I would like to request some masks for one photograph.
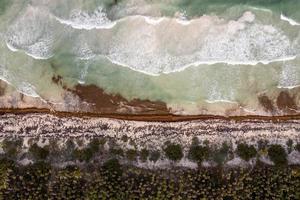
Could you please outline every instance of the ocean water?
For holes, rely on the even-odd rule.
[[[237,104],[255,112],[258,94],[283,88],[290,89],[300,86],[300,31],[300,0],[176,0],[98,0],[0,0],[0,78],[8,82],[26,95],[39,96],[48,101],[59,103],[63,100],[62,89],[51,81],[52,76],[59,74],[71,88],[76,84],[94,84],[113,94],[118,93],[128,99],[134,98],[164,101],[175,110],[194,114],[210,108],[212,104]]]

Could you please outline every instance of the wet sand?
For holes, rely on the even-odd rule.
[[[105,118],[125,120],[134,121],[157,122],[178,122],[200,120],[206,120],[217,119],[226,121],[230,121],[232,120],[240,122],[251,120],[268,121],[275,122],[273,123],[279,122],[283,122],[291,120],[300,120],[300,114],[294,115],[270,116],[251,115],[243,116],[232,116],[210,115],[185,115],[163,114],[124,114],[106,113],[100,114],[102,113],[84,112],[70,112],[56,111],[48,109],[33,108],[17,109],[10,108],[4,109],[6,108],[0,108],[0,115],[11,114],[20,115],[37,113],[38,114],[49,114],[63,118],[67,117],[94,118]]]
[[[256,114],[250,115],[245,114],[227,115],[218,114],[216,115],[188,115],[174,114],[167,104],[161,101],[155,101],[136,99],[129,100],[118,94],[109,94],[101,88],[94,85],[86,85],[78,84],[72,87],[65,84],[63,78],[59,75],[52,77],[52,82],[62,88],[65,92],[62,94],[69,97],[64,99],[76,100],[76,104],[70,104],[70,101],[66,100],[60,104],[55,105],[37,98],[30,97],[14,91],[15,98],[5,94],[9,85],[1,81],[0,88],[1,103],[0,110],[1,114],[11,113],[18,114],[24,114],[37,113],[52,114],[63,117],[101,117],[119,119],[125,120],[144,121],[173,122],[196,120],[218,119],[242,121],[252,119],[271,121],[284,121],[292,119],[300,119],[300,114],[296,111],[299,104],[299,100],[297,96],[299,89],[289,90],[283,90],[273,97],[263,94],[257,97],[262,110],[265,110],[265,115]],[[12,102],[15,104],[10,104]]]

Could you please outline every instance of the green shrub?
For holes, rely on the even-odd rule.
[[[126,151],[126,155],[127,159],[131,161],[135,161],[137,156],[137,151],[134,149],[130,149]]]
[[[154,162],[158,162],[157,161],[160,157],[160,152],[158,151],[152,151],[150,154],[149,160]]]
[[[93,153],[94,153],[98,152],[101,144],[101,141],[97,138],[93,138],[89,144],[88,146],[90,147]]]
[[[140,155],[140,160],[143,162],[147,161],[147,159],[149,155],[149,151],[145,148],[141,150]]]
[[[208,158],[209,156],[210,151],[208,146],[201,146],[197,145],[193,145],[190,147],[189,154],[190,155],[188,155],[190,159],[196,162],[200,162],[199,163]]]
[[[9,181],[9,177],[14,166],[13,167],[13,162],[7,159],[1,159],[0,162],[0,190],[7,189],[8,187],[9,182],[7,181]]]
[[[44,160],[48,157],[49,153],[49,151],[46,147],[42,147],[38,146],[35,142],[34,144],[30,146],[29,151],[33,156],[36,160]]]
[[[183,156],[183,154],[181,146],[178,144],[174,144],[170,143],[172,144],[168,144],[166,148],[165,147],[164,151],[168,159],[169,158],[171,160],[176,161],[180,160]]]
[[[74,149],[73,154],[72,154],[74,158],[80,161],[84,161],[86,162],[90,161],[99,150],[101,143],[99,139],[97,138],[93,138],[87,146],[86,148],[80,149]]]
[[[81,199],[85,196],[86,190],[86,181],[83,177],[83,173],[78,167],[74,166],[67,166],[67,167],[58,171],[59,172],[55,174],[54,180],[51,185],[50,190],[51,188],[51,192],[49,192],[52,198],[48,198],[51,199]]]
[[[92,148],[88,147],[89,148],[79,149],[75,149],[73,152],[73,157],[78,160],[82,162],[83,161],[87,162],[91,160],[91,159],[94,155],[94,150],[93,152]]]
[[[270,147],[268,149],[268,154],[272,162],[273,160],[274,164],[279,166],[286,165],[287,163],[287,155],[285,150],[282,146],[277,144],[272,144],[274,145],[270,145]]]
[[[230,148],[226,142],[223,142],[221,148],[217,149],[213,152],[212,153],[212,159],[219,165],[223,164],[226,159],[228,155],[228,153],[230,149]]]
[[[144,169],[131,166],[122,167],[117,159],[110,159],[101,166],[92,169],[83,167],[69,166],[63,169],[58,168],[42,162],[31,165],[23,166],[7,160],[0,160],[0,199],[227,199],[300,199],[300,166],[287,166],[283,168],[269,166],[259,162],[253,167],[244,169],[236,168],[228,168],[224,169],[219,167],[191,169],[184,168],[158,169]]]
[[[8,139],[4,139],[3,143],[2,141],[2,146],[3,150],[8,157],[11,158],[15,158],[20,151],[21,146],[22,144],[22,140],[18,139],[12,140]]]
[[[252,144],[251,146],[247,144],[243,143],[239,144],[238,144],[236,152],[237,152],[238,156],[239,156],[246,161],[248,161],[252,158],[256,156],[257,152],[254,146]]]
[[[123,174],[122,173],[122,169],[120,164],[118,160],[119,159],[112,158],[114,159],[107,160],[103,165],[103,169],[107,170],[108,172],[117,173],[119,175]]]

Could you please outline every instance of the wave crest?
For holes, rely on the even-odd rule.
[[[23,50],[28,55],[36,59],[47,59],[53,56],[52,48],[54,41],[54,28],[48,15],[47,11],[37,8],[30,6],[28,6],[24,13],[8,28],[8,32],[6,34],[6,40],[7,46],[10,50],[14,51]]]
[[[98,7],[93,13],[89,13],[79,10],[73,10],[70,15],[69,19],[64,19],[59,17],[55,17],[56,20],[63,24],[68,25],[76,29],[84,29],[88,30],[95,29],[109,29],[115,26],[116,22],[112,22],[112,21],[108,19],[107,15],[102,7]]]

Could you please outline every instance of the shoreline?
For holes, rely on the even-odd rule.
[[[0,108],[0,115],[9,114],[21,115],[38,113],[36,114],[50,114],[59,117],[77,117],[84,118],[88,117],[97,118],[104,118],[122,120],[132,121],[155,122],[180,122],[200,120],[206,121],[205,120],[217,119],[227,121],[233,120],[242,122],[243,121],[252,120],[267,121],[278,122],[282,122],[292,120],[300,120],[300,114],[291,115],[271,116],[254,115],[236,116],[207,115],[186,115],[164,114],[128,114],[104,113],[82,112],[75,112],[57,111],[45,108],[37,108],[31,107],[33,108],[24,108],[20,109],[16,108]]]

